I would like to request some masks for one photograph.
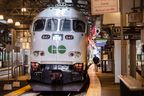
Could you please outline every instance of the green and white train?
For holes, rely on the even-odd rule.
[[[82,13],[78,11],[72,7],[68,7],[64,4],[58,4],[55,6],[46,8],[46,9],[41,12],[35,17],[31,27],[32,34],[32,38],[31,59],[31,80],[33,81],[37,81],[49,84],[58,83],[65,84],[85,80],[86,75],[87,57],[87,35],[86,37],[87,29],[87,24],[86,20],[82,14]]]

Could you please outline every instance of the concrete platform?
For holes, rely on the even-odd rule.
[[[119,84],[115,84],[114,81],[114,74],[110,73],[101,73],[101,70],[100,72],[96,72],[96,66],[93,64],[92,64],[89,69],[88,72],[90,80],[90,84],[87,86],[89,86],[88,89],[83,90],[82,88],[83,92],[75,95],[69,95],[72,96],[120,96],[120,88]],[[14,90],[11,92],[9,91],[5,92],[5,96],[28,96],[28,94],[35,94],[33,93],[37,94],[33,96],[38,96],[36,95],[40,93],[34,92],[32,91],[34,90],[31,90],[29,85],[25,85],[27,86],[24,86],[20,88],[16,89],[18,90]],[[18,78],[21,80],[27,80],[27,76],[23,76]],[[10,94],[15,94],[18,93],[18,95],[7,95]],[[64,96],[59,94],[57,95],[54,96]],[[0,95],[2,91],[3,93],[3,91],[4,90],[0,90],[1,92],[0,91]],[[70,88],[72,87],[70,86],[66,86]],[[54,95],[49,95],[52,96]],[[0,84],[2,84],[1,82]],[[66,96],[68,96],[67,94]]]

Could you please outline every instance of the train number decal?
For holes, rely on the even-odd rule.
[[[49,39],[50,37],[50,35],[45,34],[40,37],[43,39]]]

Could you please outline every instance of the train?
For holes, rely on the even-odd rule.
[[[53,84],[62,84],[62,85],[71,83],[76,82],[83,82],[87,77],[87,67],[88,63],[87,54],[87,46],[88,42],[87,37],[87,22],[85,16],[79,11],[72,7],[67,6],[65,3],[59,3],[61,4],[57,4],[54,6],[49,7],[40,12],[34,19],[31,27],[32,37],[31,58],[31,66],[30,70],[31,74],[31,81],[42,82],[40,83],[52,85]]]

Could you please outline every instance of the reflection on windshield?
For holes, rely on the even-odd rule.
[[[85,32],[85,23],[79,20],[73,20],[73,30],[77,32]]]
[[[70,23],[71,24],[70,20],[64,19],[63,18],[60,22],[60,30],[63,31],[70,31],[71,29],[70,25],[71,27]]]
[[[56,19],[48,19],[46,29],[46,31],[56,31],[57,29],[58,24],[58,20]]]
[[[35,31],[42,31],[44,29],[45,23],[45,19],[40,19],[36,21],[35,21],[33,29]]]
[[[83,21],[79,20],[73,20],[73,25],[72,23],[73,27],[73,30],[76,32],[85,32],[85,23]],[[58,20],[56,19],[51,18],[53,19],[48,19],[46,25],[46,29],[45,30],[48,31],[56,31],[58,27]],[[60,31],[71,31],[72,27],[71,29],[71,20],[66,19],[62,19],[61,21],[60,19]],[[46,20],[44,19],[40,19],[34,22],[33,32],[34,31],[40,31],[44,30],[44,27],[45,29],[45,24]]]

